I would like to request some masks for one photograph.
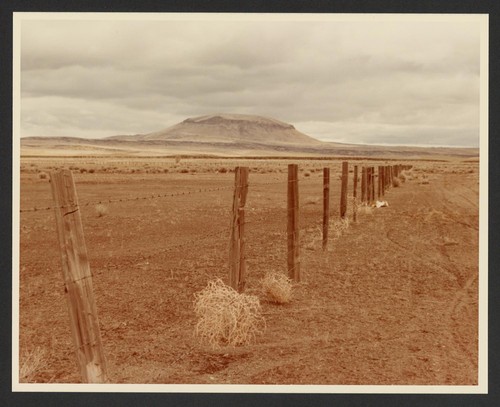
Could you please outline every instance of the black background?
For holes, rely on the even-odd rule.
[[[14,1],[2,0],[0,4],[0,93],[0,319],[0,405],[7,406],[165,406],[296,406],[500,406],[499,387],[499,336],[499,290],[498,253],[499,243],[498,218],[495,210],[499,197],[499,186],[495,174],[499,173],[498,152],[498,116],[500,105],[498,100],[499,38],[500,8],[498,1],[391,0],[351,1],[306,1],[289,0],[285,1],[177,0],[173,1],[149,0],[136,1],[126,0],[49,1],[37,0]],[[12,16],[15,11],[44,12],[242,12],[337,13],[474,13],[489,14],[489,228],[489,331],[488,335],[489,369],[489,395],[432,394],[242,394],[236,393],[216,394],[176,393],[60,393],[12,392],[11,362],[12,342],[12,175]]]

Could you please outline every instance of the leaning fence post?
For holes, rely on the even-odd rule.
[[[342,167],[341,190],[340,213],[340,218],[345,218],[347,209],[347,200],[348,178],[348,162],[344,161],[343,163],[342,161]]]
[[[330,217],[329,213],[330,189],[330,168],[323,168],[323,243],[323,250],[327,250],[328,240],[329,219]]]
[[[289,278],[298,282],[300,281],[300,257],[299,234],[299,202],[298,179],[298,164],[288,164],[288,178],[287,201],[287,241],[288,253],[287,257],[288,271]]]
[[[248,177],[249,171],[248,167],[235,167],[235,180],[233,200],[231,239],[229,259],[230,263],[229,272],[229,285],[237,291],[242,292],[245,286],[246,271],[245,248],[244,232],[245,218],[245,206],[248,187]]]
[[[107,368],[102,345],[96,306],[93,292],[92,277],[90,269],[78,202],[73,176],[71,170],[62,170],[50,172],[51,189],[55,205],[56,225],[62,262],[62,270],[70,318],[72,336],[83,382],[90,383],[103,383],[107,381]]]
[[[357,194],[358,174],[358,166],[356,165],[354,166],[353,183],[353,221],[356,222],[357,220],[357,205],[358,207],[357,200]]]

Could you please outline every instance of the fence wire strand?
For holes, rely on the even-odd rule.
[[[145,200],[151,200],[155,199],[164,198],[184,196],[200,193],[210,192],[223,191],[234,189],[233,185],[230,186],[206,189],[200,189],[192,191],[186,191],[175,193],[155,194],[125,198],[105,199],[80,203],[79,203],[78,207],[86,207],[95,205],[104,204],[123,202],[127,202]],[[48,211],[46,210],[63,209],[71,206],[69,205],[62,206],[50,206],[26,208],[21,208],[20,211],[21,213],[25,212]],[[72,204],[71,207],[75,207]]]

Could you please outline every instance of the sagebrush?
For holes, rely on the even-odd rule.
[[[254,340],[257,334],[261,333],[265,325],[265,321],[261,313],[261,307],[258,297],[240,293],[225,284],[218,279],[208,283],[207,287],[200,292],[195,294],[194,310],[198,320],[195,329],[196,335],[213,347],[228,346],[238,346],[247,344]]]
[[[262,289],[267,298],[272,302],[276,303],[281,304],[289,303],[292,297],[292,282],[287,276],[282,273],[274,272],[270,272],[265,275],[262,281]]]
[[[102,204],[97,204],[95,207],[96,212],[98,217],[101,217],[107,214],[108,212],[108,207]]]

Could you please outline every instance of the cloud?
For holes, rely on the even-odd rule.
[[[61,134],[88,137],[156,131],[189,117],[216,112],[258,114],[305,126],[311,136],[332,138],[349,142],[407,143],[412,138],[440,144],[476,144],[479,128],[479,25],[473,21],[370,21],[275,21],[269,20],[235,21],[227,18],[216,21],[190,21],[188,14],[185,20],[166,21],[90,20],[58,21],[27,20],[22,23],[21,50],[22,136]]]

